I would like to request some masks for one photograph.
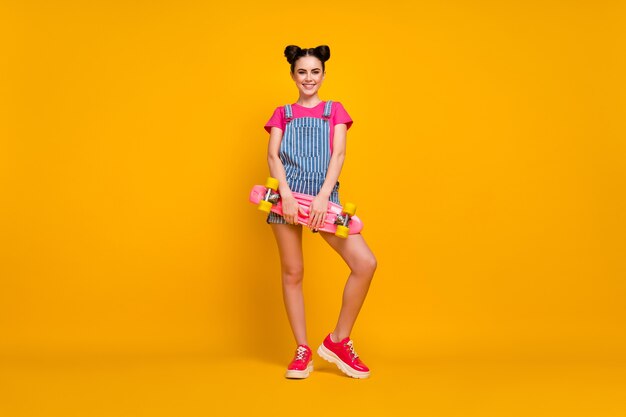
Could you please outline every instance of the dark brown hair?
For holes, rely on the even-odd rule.
[[[321,45],[314,48],[301,48],[295,45],[290,45],[285,48],[284,54],[288,61],[291,65],[291,72],[293,73],[295,68],[295,64],[298,59],[304,56],[314,56],[320,60],[322,64],[322,70],[325,71],[325,63],[330,57],[330,48],[326,45]]]

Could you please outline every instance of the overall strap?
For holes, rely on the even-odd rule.
[[[328,100],[325,105],[323,115],[322,117],[325,119],[329,119],[331,114],[332,101],[330,100]]]
[[[292,108],[290,104],[286,104],[284,107],[285,114],[285,118],[287,123],[290,122],[293,118],[293,113]]]

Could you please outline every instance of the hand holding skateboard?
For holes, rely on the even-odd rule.
[[[329,202],[327,212],[322,226],[317,230],[333,233],[337,236],[347,238],[349,234],[359,234],[363,227],[363,222],[355,215],[356,207],[353,203],[346,203],[343,208],[333,202]],[[282,204],[280,196],[278,192],[278,182],[275,178],[269,177],[266,182],[265,186],[259,185],[255,185],[252,189],[249,198],[250,202],[258,205],[258,209],[267,213],[272,212],[282,215]],[[309,219],[310,205],[315,197],[309,195],[293,192],[293,196],[299,204],[297,219],[298,224],[309,225]]]

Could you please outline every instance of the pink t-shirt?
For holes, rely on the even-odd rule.
[[[330,145],[332,150],[334,131],[334,126],[337,124],[346,124],[348,130],[351,126],[353,121],[340,102],[334,101],[331,106],[330,125]],[[309,117],[322,118],[326,101],[319,102],[319,104],[312,108],[304,107],[295,103],[291,105],[292,108],[293,118]],[[286,127],[286,123],[284,105],[276,108],[273,114],[264,127],[267,132],[271,133],[271,127],[278,127],[284,132]]]

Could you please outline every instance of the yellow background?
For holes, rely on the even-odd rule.
[[[557,415],[624,415],[612,395],[626,384],[620,373],[626,348],[626,143],[626,54],[626,8],[621,1],[474,2],[300,2],[100,1],[84,2],[2,1],[0,5],[0,336],[6,415],[206,415],[221,397],[231,410],[280,413],[282,406],[304,395],[307,409],[319,416],[326,397],[348,392],[365,404],[338,401],[333,407],[427,415]],[[347,158],[340,178],[342,201],[354,201],[365,224],[364,235],[380,262],[372,287],[353,333],[357,350],[374,371],[370,381],[350,381],[315,359],[321,370],[300,386],[281,378],[295,347],[282,304],[277,250],[265,217],[246,201],[249,189],[267,177],[265,123],[275,107],[298,99],[282,49],[288,44],[310,47],[328,43],[332,53],[320,98],[341,101],[355,121],[348,133]],[[305,292],[310,343],[316,347],[335,322],[348,269],[319,236],[305,233]],[[563,359],[598,366],[571,368]],[[574,385],[550,392],[565,380]]]

